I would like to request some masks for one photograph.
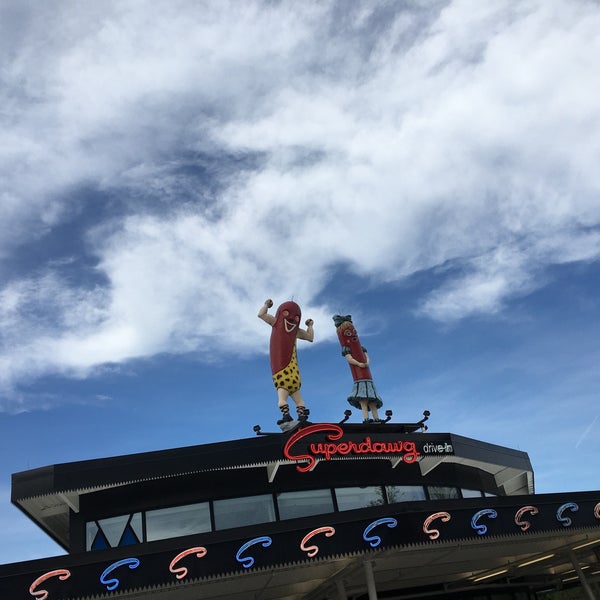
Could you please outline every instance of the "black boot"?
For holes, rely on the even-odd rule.
[[[298,422],[303,423],[307,421],[308,417],[310,411],[304,406],[297,406]]]
[[[290,422],[293,420],[289,412],[289,404],[285,404],[279,407],[282,413],[282,418],[276,422],[278,425],[282,425],[284,423]]]

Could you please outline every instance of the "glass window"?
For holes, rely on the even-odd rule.
[[[214,501],[213,505],[214,509],[215,527],[217,530],[275,521],[275,514],[272,495],[268,494],[254,496]]]
[[[383,488],[379,486],[369,486],[365,487],[335,488],[338,507],[340,511],[379,505],[384,504]]]
[[[130,525],[135,535],[140,542],[143,538],[142,513],[134,513],[132,517]]]
[[[474,490],[461,488],[462,497],[465,498],[478,498],[482,496],[482,492],[478,490]]]
[[[120,516],[99,520],[98,523],[110,546],[111,547],[118,547],[126,527],[130,519],[130,515]]]
[[[129,545],[141,543],[142,539],[142,520],[141,513],[134,513],[131,515],[123,515],[86,523],[86,550],[96,550]]]
[[[449,499],[460,498],[458,488],[446,486],[428,486],[429,496],[431,500],[442,499]]]
[[[95,522],[86,522],[86,549],[87,551],[91,550],[95,540],[98,533],[98,527]]]
[[[209,504],[206,502],[149,511],[146,512],[146,518],[147,540],[151,541],[195,534],[210,531],[211,527]]]
[[[280,519],[287,519],[318,514],[331,513],[334,511],[331,489],[321,489],[319,490],[314,490],[294,492],[285,492],[277,495],[277,501],[279,509]]]
[[[390,486],[385,486],[387,497],[389,503],[407,502],[408,501],[425,500],[426,498],[425,492],[423,486],[400,486],[392,485]]]

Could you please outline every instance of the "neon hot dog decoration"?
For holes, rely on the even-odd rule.
[[[169,566],[169,571],[174,574],[178,580],[182,579],[186,577],[188,573],[188,569],[185,567],[179,567],[175,568],[175,565],[181,560],[187,556],[195,553],[197,558],[203,558],[207,553],[206,548],[202,547],[194,547],[186,550],[177,555],[171,562]]]
[[[423,526],[423,532],[427,534],[431,540],[437,539],[440,535],[440,531],[437,529],[429,529],[430,525],[436,520],[440,518],[442,522],[447,522],[451,520],[451,515],[447,512],[443,512],[434,513],[425,519]]]
[[[32,583],[29,589],[29,593],[33,596],[37,598],[37,600],[46,600],[50,593],[44,589],[36,590],[37,586],[51,578],[58,577],[62,582],[71,576],[71,571],[64,569],[58,569],[56,570],[50,571],[39,577]]]
[[[48,571],[34,580],[28,588],[29,594],[37,600],[51,600],[49,591],[45,589],[36,589],[44,582],[55,577],[62,581],[69,579],[73,573],[65,568]],[[100,581],[110,593],[121,586],[121,582],[117,577],[107,578],[112,572],[124,566],[129,566],[129,569],[137,569],[141,563],[138,558],[127,558],[113,563],[102,572]],[[199,559],[209,554],[206,548],[199,546],[190,548],[179,553],[170,561],[169,570],[179,581],[188,575],[188,568],[176,565],[186,557],[195,554]],[[310,559],[318,555],[321,549],[315,544],[307,545],[312,538],[320,534],[331,537],[337,533],[333,526],[323,526],[312,530],[302,537],[300,548]],[[382,544],[381,536],[371,534],[375,528],[384,525],[391,529],[397,527],[399,521],[392,517],[385,517],[376,520],[367,525],[362,534],[363,540],[375,548]],[[272,537],[262,536],[250,540],[242,545],[238,550],[235,557],[245,570],[255,565],[255,558],[250,556],[243,557],[242,554],[252,546],[259,544],[266,548],[273,544]],[[441,511],[430,514],[424,521],[422,528],[423,534],[428,536],[431,541],[439,538],[440,531],[430,526],[438,519],[442,522],[448,522],[453,518],[449,512]],[[487,525],[478,522],[483,516],[493,520],[499,515],[495,509],[485,508],[474,513],[470,521],[471,526],[479,536],[486,534],[488,530]],[[518,509],[514,515],[514,522],[525,532],[531,528],[531,524],[522,517],[527,514],[536,515],[546,510],[529,505]],[[556,509],[556,519],[565,527],[572,526],[572,519],[564,515],[565,511],[576,512],[580,510],[579,505],[573,502],[565,502]],[[594,518],[600,521],[600,501],[590,508]]]
[[[520,527],[522,531],[527,531],[531,526],[530,521],[522,520],[523,514],[529,513],[532,515],[537,515],[539,511],[537,507],[533,506],[524,506],[516,512],[514,520],[516,525]]]
[[[332,537],[335,533],[335,528],[328,526],[324,526],[315,529],[308,533],[302,540],[300,545],[300,549],[307,553],[307,556],[311,558],[318,554],[320,548],[316,545],[308,546],[305,544],[317,534],[324,533],[326,537]]]
[[[388,518],[384,518],[378,519],[374,521],[366,527],[363,533],[363,537],[364,541],[369,543],[371,547],[375,548],[381,544],[381,537],[376,535],[372,536],[369,535],[372,530],[381,525],[387,525],[388,528],[392,528],[396,527],[398,523],[396,519],[387,517]]]

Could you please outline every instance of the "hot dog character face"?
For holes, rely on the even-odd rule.
[[[358,335],[354,326],[351,321],[344,321],[338,326],[337,330],[338,338],[342,346],[347,345],[349,346],[352,343],[358,343]]]
[[[275,315],[275,321],[272,327],[270,343],[270,354],[272,373],[275,374],[280,372],[284,369],[292,362],[292,358],[295,352],[296,339],[301,318],[301,310],[298,304],[292,301],[288,301],[281,304],[278,308]]]
[[[294,301],[287,301],[280,305],[277,310],[275,315],[276,321],[275,327],[281,319],[286,334],[293,334],[294,339],[297,334],[297,329],[300,323],[301,317],[301,309]]]

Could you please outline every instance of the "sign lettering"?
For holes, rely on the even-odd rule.
[[[283,450],[284,456],[290,460],[301,461],[306,461],[307,465],[299,465],[295,468],[300,472],[312,471],[316,465],[317,459],[322,458],[329,461],[334,456],[361,455],[400,455],[403,462],[408,464],[416,462],[420,454],[417,450],[414,441],[398,439],[394,441],[374,441],[370,436],[366,436],[362,441],[358,442],[351,440],[338,442],[343,435],[344,431],[338,424],[315,424],[303,428],[292,434],[286,443]],[[325,442],[309,443],[306,452],[294,448],[303,440],[317,433],[326,433]]]

